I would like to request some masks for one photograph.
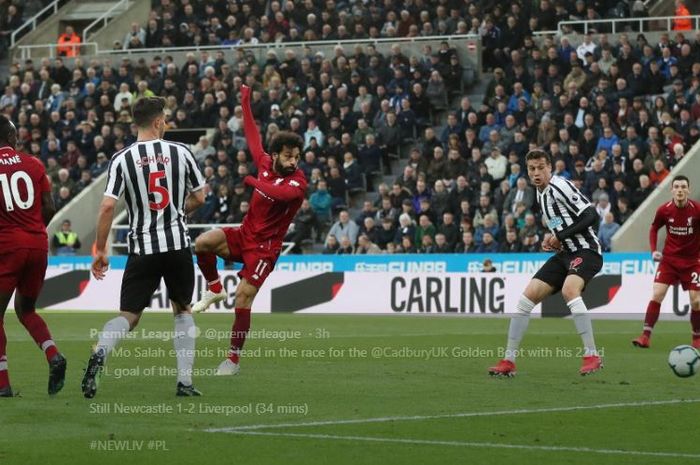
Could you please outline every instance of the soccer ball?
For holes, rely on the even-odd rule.
[[[693,375],[700,370],[700,353],[690,345],[681,345],[674,348],[670,353],[668,359],[668,364],[676,376],[685,378]]]

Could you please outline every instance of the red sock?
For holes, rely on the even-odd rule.
[[[0,389],[9,386],[9,377],[7,368],[6,345],[6,337],[4,329],[4,324],[3,320],[0,320]]]
[[[197,253],[197,264],[206,280],[208,289],[216,293],[221,292],[222,286],[219,279],[219,275],[216,266],[217,262],[216,255],[212,253]]]
[[[661,303],[651,300],[650,299],[646,312],[643,334],[647,336],[650,336],[654,326],[658,320],[660,312]]]
[[[20,321],[29,333],[36,343],[45,353],[47,360],[50,361],[58,352],[49,330],[44,321],[35,311],[24,313],[20,316]]]
[[[236,364],[239,363],[240,350],[242,349],[251,324],[251,309],[241,308],[235,308],[235,319],[232,327],[231,344],[229,359]]]
[[[691,310],[690,320],[691,324],[693,333],[693,339],[700,339],[700,310]]]

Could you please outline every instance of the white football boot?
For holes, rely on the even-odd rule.
[[[206,311],[210,305],[220,302],[227,298],[227,293],[223,288],[222,291],[218,293],[215,293],[209,290],[205,291],[202,297],[192,308],[194,313],[200,313]]]
[[[216,376],[230,376],[238,374],[240,372],[240,368],[239,364],[234,363],[228,358],[221,362],[216,372]]]

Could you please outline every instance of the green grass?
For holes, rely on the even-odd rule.
[[[641,329],[639,321],[595,321],[598,345],[605,350],[605,370],[585,379],[577,375],[580,359],[576,355],[579,339],[570,320],[532,320],[523,348],[542,351],[538,355],[518,359],[519,376],[510,380],[487,377],[486,368],[497,361],[497,350],[505,342],[508,320],[446,317],[253,315],[253,329],[300,331],[299,339],[251,339],[246,347],[253,353],[243,360],[240,376],[225,378],[201,375],[194,380],[205,396],[195,400],[175,398],[173,375],[143,375],[151,367],[174,368],[170,341],[138,338],[125,341],[120,347],[131,352],[131,357],[115,356],[107,362],[111,375],[104,376],[96,399],[83,399],[79,388],[83,368],[91,346],[90,329],[101,328],[111,313],[42,313],[69,362],[66,388],[53,399],[46,394],[46,366],[43,356],[11,314],[5,316],[11,382],[22,397],[0,400],[0,464],[255,464],[499,464],[698,464],[698,457],[615,454],[609,450],[700,454],[697,430],[700,402],[477,416],[453,416],[460,413],[542,409],[624,403],[699,399],[698,378],[680,379],[673,376],[665,361],[669,349],[690,339],[688,323],[660,322],[650,350],[634,349],[629,342]],[[195,362],[198,369],[214,370],[229,342],[199,337],[196,348],[205,353]],[[421,349],[447,347],[447,355],[435,358],[371,356],[374,347]],[[230,330],[231,315],[204,315],[195,317],[200,329]],[[172,318],[166,314],[145,314],[139,330],[171,330]],[[204,429],[259,425],[294,424],[253,430],[266,435],[208,432]],[[120,414],[114,412],[115,406],[171,408],[171,413]],[[380,422],[336,423],[332,421],[382,417],[420,417]],[[114,377],[119,370],[139,368],[140,376]],[[127,445],[142,451],[92,450]],[[152,349],[154,357],[135,357],[137,350]],[[227,407],[244,411],[230,414],[211,411]],[[469,349],[472,356],[455,356],[453,351]],[[295,424],[329,420],[323,426]],[[527,448],[504,448],[495,445],[519,445]],[[495,352],[480,357],[476,349]],[[109,405],[111,413],[97,412]]]

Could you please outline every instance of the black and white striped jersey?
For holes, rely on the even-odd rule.
[[[545,224],[552,233],[559,232],[577,222],[582,212],[592,204],[570,181],[556,175],[551,178],[547,187],[542,191],[537,190],[537,198]],[[584,231],[564,240],[562,246],[567,252],[575,252],[582,249],[589,249],[601,254],[601,246],[593,227],[589,227]]]
[[[190,192],[196,191],[204,187],[205,182],[191,151],[184,145],[159,139],[135,143],[116,153],[110,161],[107,184],[104,195],[117,199],[124,194],[129,217],[128,249],[130,254],[147,255],[183,249],[191,246],[184,211],[186,195]]]

